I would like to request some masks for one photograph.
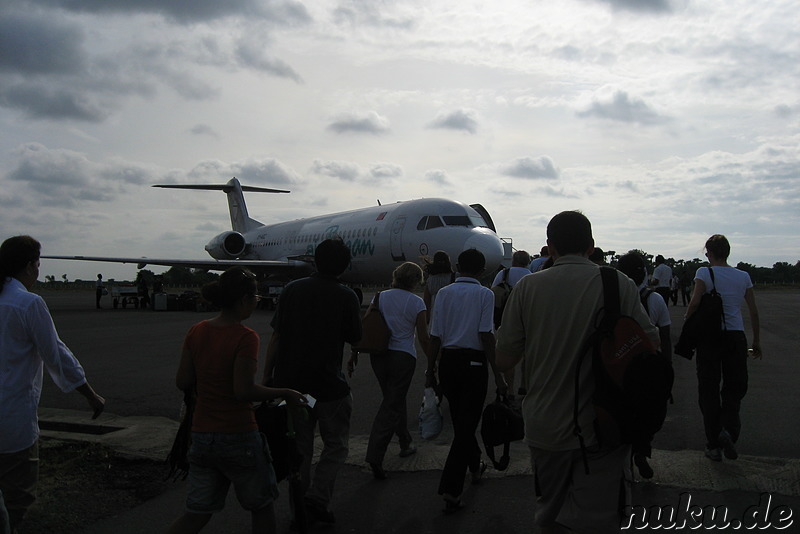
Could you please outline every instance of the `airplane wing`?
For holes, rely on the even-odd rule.
[[[244,267],[260,273],[273,274],[287,274],[291,271],[311,269],[311,265],[308,257],[296,257],[283,260],[251,260],[243,259],[221,260],[192,260],[174,259],[107,257],[83,256],[49,256],[40,256],[44,259],[106,262],[110,263],[137,264],[137,268],[142,269],[147,265],[174,266],[213,271],[223,271],[233,266]]]

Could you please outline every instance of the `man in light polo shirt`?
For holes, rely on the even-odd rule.
[[[478,483],[487,465],[481,461],[481,450],[475,435],[480,420],[488,385],[488,365],[494,370],[494,355],[495,341],[493,329],[494,296],[491,290],[481,285],[477,278],[484,272],[486,257],[477,249],[469,249],[459,254],[457,268],[460,275],[455,282],[439,290],[432,312],[430,356],[426,373],[426,387],[435,386],[436,363],[439,359],[439,375],[443,392],[448,401],[454,432],[454,438],[442,473],[438,492],[445,500],[445,513],[453,513],[464,506],[460,499],[467,469],[472,474],[472,483]],[[495,372],[495,381],[505,389],[505,382],[501,374]]]
[[[585,436],[590,474],[585,473],[580,444],[573,432],[576,390],[575,361],[584,356],[587,340],[593,331],[598,311],[603,307],[603,286],[599,267],[587,258],[595,250],[590,222],[581,212],[567,211],[553,217],[547,227],[547,243],[554,265],[548,269],[520,279],[510,296],[497,337],[497,363],[500,370],[512,367],[524,358],[527,390],[522,406],[525,425],[525,439],[529,446],[540,495],[537,500],[535,521],[543,534],[574,532],[605,534],[620,531],[621,505],[625,500],[624,471],[630,451],[630,446],[599,445],[593,430],[595,414],[591,400],[594,388],[590,365],[582,366],[579,384],[578,423],[590,436]],[[637,287],[626,275],[618,273],[621,314],[633,317],[657,345],[658,331],[651,324],[640,302]]]

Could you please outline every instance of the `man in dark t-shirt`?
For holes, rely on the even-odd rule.
[[[356,343],[361,337],[360,303],[354,291],[340,283],[337,277],[342,274],[350,263],[350,251],[340,239],[328,239],[319,244],[315,253],[316,273],[309,277],[293,281],[286,286],[280,296],[276,312],[271,323],[273,331],[267,351],[264,382],[279,387],[289,387],[310,395],[316,402],[310,399],[310,417],[293,417],[297,445],[304,458],[300,468],[302,486],[305,491],[305,504],[309,519],[326,523],[336,522],[329,506],[337,474],[347,457],[352,400],[349,386],[342,370],[344,343]],[[324,445],[312,480],[310,475],[315,429],[317,425]]]

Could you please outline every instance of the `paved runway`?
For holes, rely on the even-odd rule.
[[[744,430],[738,446],[741,456],[736,462],[709,463],[701,454],[704,442],[695,388],[694,363],[675,357],[676,381],[674,405],[670,407],[667,423],[655,440],[653,462],[657,474],[652,482],[637,484],[634,505],[677,505],[681,493],[688,491],[702,504],[721,504],[738,513],[759,502],[761,493],[774,494],[794,509],[800,509],[800,391],[795,385],[800,367],[797,326],[800,322],[800,291],[766,290],[756,292],[761,315],[764,361],[750,361],[750,389],[743,405]],[[61,336],[82,362],[93,385],[108,400],[107,411],[98,423],[130,428],[129,432],[107,434],[120,447],[136,448],[160,459],[171,442],[181,405],[181,395],[173,384],[182,338],[189,327],[210,314],[187,312],[154,312],[134,309],[94,310],[93,292],[43,291]],[[524,444],[516,442],[512,449],[512,464],[506,473],[488,472],[490,488],[475,493],[472,512],[461,519],[482,517],[480,521],[440,524],[437,514],[436,483],[451,437],[449,421],[439,439],[421,444],[418,456],[399,460],[391,447],[385,465],[394,474],[389,486],[375,486],[363,464],[366,437],[379,400],[379,390],[366,359],[352,380],[354,403],[350,457],[333,505],[344,514],[349,532],[404,531],[395,520],[383,516],[365,515],[362,503],[379,507],[396,506],[404,499],[414,512],[390,515],[398,520],[403,517],[420,527],[420,532],[489,532],[499,528],[505,532],[529,532],[532,509],[530,477],[530,469]],[[182,505],[182,488],[177,488],[156,500],[126,514],[122,519],[100,523],[93,532],[147,532],[169,520]],[[89,420],[79,394],[62,395],[47,378],[41,402],[43,419]],[[248,517],[231,505],[209,532],[227,532],[231,521],[245,525]],[[423,368],[419,366],[409,397],[410,422],[414,420],[424,383]],[[267,341],[271,312],[259,311],[246,322]],[[670,307],[674,323],[673,334],[677,337],[685,307]],[[144,444],[135,444],[132,435],[145,436]],[[476,515],[482,509],[500,522]]]

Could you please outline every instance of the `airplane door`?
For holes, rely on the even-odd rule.
[[[399,216],[394,222],[392,227],[390,239],[390,246],[392,259],[396,261],[405,261],[406,259],[402,245],[402,231],[405,225],[406,217],[404,216]]]

